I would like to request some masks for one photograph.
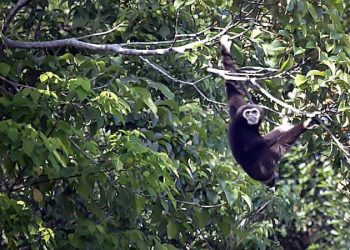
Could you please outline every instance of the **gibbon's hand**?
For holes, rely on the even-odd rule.
[[[232,42],[232,41],[229,40],[230,37],[228,35],[224,35],[220,38],[220,42],[223,47],[225,47],[225,48],[227,51],[229,53]]]
[[[315,112],[308,116],[310,117],[304,122],[304,127],[307,129],[313,129],[317,127],[321,124],[321,120],[320,122],[321,116],[320,118],[321,113],[319,112]]]

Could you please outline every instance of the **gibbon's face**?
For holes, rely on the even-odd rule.
[[[246,120],[249,125],[257,125],[259,122],[261,117],[261,113],[259,109],[257,108],[248,108],[243,111],[243,116]]]

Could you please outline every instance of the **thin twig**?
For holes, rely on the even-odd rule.
[[[206,101],[222,106],[226,106],[226,103],[223,103],[212,100],[205,95],[196,85],[197,84],[202,81],[209,78],[211,76],[207,76],[194,82],[184,81],[176,78],[172,76],[167,72],[163,69],[161,68],[157,65],[153,63],[149,60],[141,56],[140,55],[140,59],[147,64],[160,73],[174,82],[186,85],[189,85],[195,88],[195,89]]]
[[[37,89],[34,87],[22,84],[17,83],[10,80],[1,75],[0,76],[0,80],[1,80],[13,87],[17,92],[19,89],[20,88],[26,88]]]
[[[256,66],[244,66],[246,67],[241,67],[240,70],[243,71],[250,71],[250,70],[255,72],[264,71],[277,72],[280,70],[272,68],[267,68]]]
[[[61,181],[62,180],[66,180],[74,178],[82,177],[83,175],[82,173],[78,173],[76,174],[67,176],[63,176],[57,177],[50,179],[40,180],[25,184],[24,184],[21,186],[13,189],[13,191],[16,191],[25,188],[30,187],[41,184],[45,183]],[[96,172],[92,172],[87,174],[88,176],[95,175],[103,173],[107,173],[112,171],[116,169],[114,168],[109,168],[111,169],[106,169],[100,170]],[[25,179],[27,180],[33,178],[33,176],[30,176]]]
[[[92,89],[97,90],[102,89],[107,87],[110,86],[117,77],[119,75],[120,69],[118,69],[110,80],[105,84],[101,86],[95,87]]]
[[[125,25],[125,23],[123,22],[121,23],[109,30],[102,32],[100,32],[96,33],[83,36],[76,38],[80,40],[80,39],[84,39],[89,38],[95,36],[99,36],[108,34],[116,30],[123,25]]]
[[[319,119],[320,124],[322,127],[322,128],[326,130],[338,147],[343,153],[347,161],[350,163],[350,154],[346,149],[345,147],[336,137],[330,130],[326,125],[324,122]]]
[[[177,34],[176,36],[177,38],[188,37],[195,38],[201,35],[212,28],[213,27],[208,27],[196,33],[190,34]]]
[[[259,91],[271,100],[273,100],[273,101],[281,106],[293,111],[293,112],[297,114],[306,115],[307,113],[296,108],[278,99],[272,95],[262,87],[261,86],[257,81],[257,80],[266,79],[272,79],[280,76],[282,73],[273,76],[257,78],[255,77],[251,78],[248,76],[245,77],[241,76],[236,76],[228,75],[227,76],[226,71],[212,68],[208,68],[207,71],[213,73],[217,74],[226,80],[243,81],[249,81],[251,82],[253,86],[257,87]]]
[[[8,189],[7,192],[7,196],[10,197],[12,192],[12,190],[13,192],[16,185],[17,185],[23,174],[26,169],[26,167],[23,167],[20,171],[12,184]]]
[[[93,163],[97,165],[101,163],[102,162],[97,161],[90,156],[75,143],[72,139],[73,138],[68,138],[69,140],[76,149],[80,151],[83,155]]]
[[[259,84],[258,83],[256,79],[251,79],[252,84],[259,89],[260,92],[264,94],[264,95],[272,100],[281,106],[282,106],[292,111],[297,114],[303,115],[307,115],[308,113],[304,111],[298,109],[278,99],[272,95],[267,91]]]
[[[219,204],[213,205],[204,205],[192,202],[182,200],[174,199],[172,199],[178,203],[180,203],[188,205],[195,206],[203,208],[207,208],[207,209],[220,207],[227,204],[227,202],[224,202]],[[159,198],[157,199],[171,200],[171,199],[164,197],[166,196],[152,195],[147,195],[142,193],[136,192],[133,193],[140,195],[144,197]]]
[[[139,42],[135,42],[121,43],[120,45],[124,47],[133,46],[142,46],[157,45],[161,45],[172,44],[174,40],[169,40],[167,41],[163,41]],[[187,38],[185,39],[181,39],[177,40],[177,43],[189,41],[194,39],[192,38]]]
[[[177,41],[178,37],[178,25],[180,13],[180,11],[178,11],[176,15],[176,19],[175,30],[175,35],[173,40],[173,44],[172,42],[171,47],[174,47]]]

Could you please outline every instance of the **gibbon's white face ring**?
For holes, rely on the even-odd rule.
[[[252,109],[247,109],[243,111],[243,116],[246,120],[249,125],[255,125],[259,123],[260,115],[261,117],[260,110],[256,108],[250,108]]]

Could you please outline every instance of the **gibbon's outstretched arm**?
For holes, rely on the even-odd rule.
[[[244,92],[241,88],[240,82],[230,80],[226,80],[225,84],[228,101],[229,112],[232,118],[238,109],[242,106],[246,104],[246,102],[244,99]],[[224,69],[230,72],[236,72],[236,68],[233,62],[230,52],[231,43],[228,36],[224,35],[225,36],[222,36],[220,41],[221,43],[221,48],[222,62]]]
[[[278,176],[277,169],[277,164],[283,156],[290,148],[304,131],[311,128],[319,123],[317,119],[309,119],[306,121],[287,128],[283,126],[275,129],[263,137],[259,131],[259,127],[263,119],[263,110],[258,105],[252,104],[247,104],[244,98],[244,92],[241,88],[240,82],[230,80],[225,82],[228,99],[228,103],[231,120],[228,131],[228,140],[234,157],[250,177],[265,183],[270,186],[274,185]],[[221,52],[224,69],[232,72],[236,72],[236,68],[233,63],[230,53],[230,43],[227,36],[221,38]]]
[[[261,157],[260,163],[267,162],[267,164],[262,164],[261,166],[263,169],[257,174],[255,179],[260,180],[269,186],[275,185],[276,180],[278,177],[278,173],[276,168],[279,161],[284,155],[291,147],[295,143],[302,133],[309,129],[311,129],[319,124],[318,120],[315,118],[310,118],[305,121],[297,124],[288,128],[284,126],[278,127],[263,137],[265,141],[271,142],[269,147]]]
[[[303,132],[305,132],[305,131],[313,128],[319,124],[319,121],[315,118],[310,118],[305,121],[297,124],[293,126],[285,127],[287,126],[281,126],[276,128],[272,131],[266,135],[264,136],[264,140],[270,141],[272,140],[273,142],[270,147],[277,153],[281,156],[286,153]]]

